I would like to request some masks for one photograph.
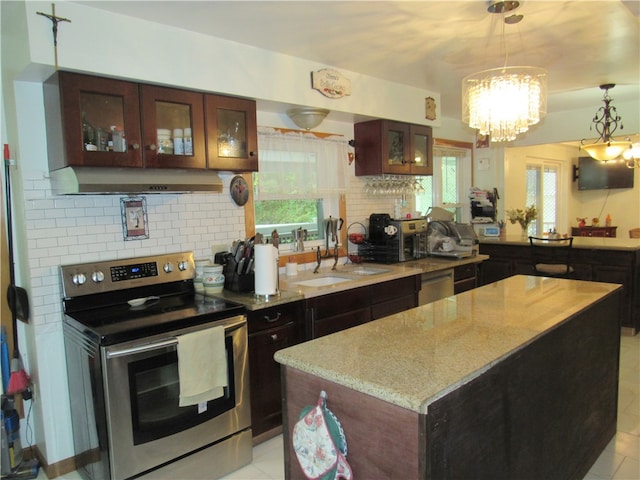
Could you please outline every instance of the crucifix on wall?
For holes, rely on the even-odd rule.
[[[53,40],[54,46],[55,65],[56,71],[58,68],[57,40],[58,32],[58,23],[63,22],[67,22],[71,23],[71,20],[61,17],[56,16],[55,11],[55,5],[56,4],[52,3],[52,13],[48,14],[43,12],[36,12],[37,14],[45,17],[49,19],[52,23]]]

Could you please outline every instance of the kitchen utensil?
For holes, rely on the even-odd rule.
[[[292,231],[292,235],[293,251],[296,252],[304,252],[304,243],[307,239],[307,235],[308,233],[306,229],[299,228]]]
[[[25,289],[15,285],[15,267],[13,243],[13,230],[12,213],[10,171],[10,152],[8,144],[4,144],[5,180],[5,184],[7,216],[7,239],[8,245],[10,269],[10,283],[8,288],[7,297],[8,304],[12,314],[13,340],[14,355],[11,364],[11,371],[7,393],[10,394],[20,393],[28,389],[29,385],[29,377],[23,369],[18,345],[17,324],[17,318],[27,323],[29,319],[29,306],[28,295]]]
[[[127,302],[130,306],[135,307],[141,306],[150,301],[157,300],[159,300],[160,296],[147,296],[149,297],[145,297],[132,299]]]
[[[279,235],[276,229],[274,229],[271,235],[272,243],[275,248],[278,248],[279,246]]]
[[[342,228],[344,221],[342,218],[333,218],[331,215],[327,221],[327,233],[331,235],[331,238],[334,243],[337,242],[337,238],[338,231]]]

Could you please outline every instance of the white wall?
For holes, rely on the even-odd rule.
[[[499,210],[499,215],[504,218],[504,209],[525,208],[525,170],[527,161],[547,160],[559,162],[562,168],[561,177],[563,181],[558,198],[560,214],[556,228],[561,233],[571,233],[571,226],[577,226],[576,217],[587,217],[591,225],[590,218],[599,217],[602,225],[607,214],[611,215],[613,225],[618,227],[617,237],[628,237],[628,230],[640,226],[640,169],[634,169],[634,187],[630,189],[622,189],[579,191],[577,183],[572,180],[572,166],[577,165],[578,151],[576,147],[558,144],[506,148],[504,165],[508,174],[506,178],[519,178],[523,183],[510,181],[505,182],[502,206]],[[519,226],[507,224],[508,234],[519,234]]]

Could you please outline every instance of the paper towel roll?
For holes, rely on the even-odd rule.
[[[278,251],[272,244],[265,244],[263,245],[255,245],[254,249],[255,265],[254,263],[255,277],[255,291],[256,295],[272,295],[277,293],[278,279]]]

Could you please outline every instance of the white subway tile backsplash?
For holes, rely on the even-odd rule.
[[[165,194],[143,195],[147,203],[148,239],[125,241],[123,237],[121,210],[121,200],[125,195],[93,195],[59,196],[51,194],[49,178],[31,178],[23,181],[25,230],[24,234],[28,251],[33,324],[37,325],[60,324],[62,320],[61,290],[58,269],[59,265],[125,258],[181,251],[193,251],[196,257],[211,257],[213,245],[230,245],[234,239],[245,238],[244,209],[233,204],[227,192],[232,175],[222,173],[221,177],[225,184],[221,194]],[[393,212],[393,198],[367,196],[361,193],[366,179],[351,177],[348,198],[348,212],[345,227],[355,221],[367,224],[370,213]]]
[[[45,238],[41,238],[36,240],[36,244],[35,245],[36,249],[40,250],[41,249],[46,249],[49,247],[57,247],[58,245],[57,238],[53,237],[49,237]]]

